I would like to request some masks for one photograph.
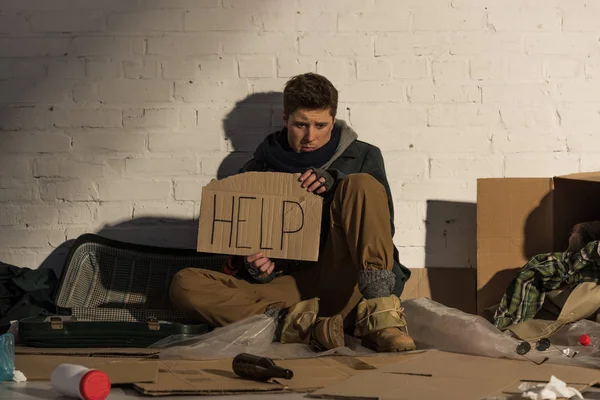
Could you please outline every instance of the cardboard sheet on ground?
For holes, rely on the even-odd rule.
[[[319,242],[323,202],[321,197],[302,189],[298,180],[299,174],[267,172],[249,172],[218,180],[214,180],[204,187],[202,191],[197,248],[199,252],[239,255],[249,255],[261,252],[271,258],[316,261],[319,253]]]
[[[375,371],[352,377],[347,380],[314,392],[311,397],[325,398],[398,399],[459,399],[463,400],[484,398],[491,396],[509,397],[519,392],[518,384],[523,381],[548,382],[553,374],[569,385],[581,390],[600,381],[600,370],[554,365],[539,365],[526,361],[505,360],[443,352],[432,350],[410,358],[401,359],[395,364],[382,367]]]

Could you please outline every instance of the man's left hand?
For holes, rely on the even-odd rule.
[[[326,181],[322,176],[320,179],[313,169],[308,169],[299,179],[299,181],[302,182],[301,188],[306,188],[308,192],[314,192],[318,194],[324,193],[328,189],[324,185]]]

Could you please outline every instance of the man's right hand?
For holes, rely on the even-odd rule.
[[[275,263],[268,258],[264,257],[264,253],[256,253],[245,258],[247,264],[251,264],[249,265],[256,270],[261,272],[260,276],[264,278],[270,275],[273,271],[275,267]]]

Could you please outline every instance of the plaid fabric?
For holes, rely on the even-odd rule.
[[[184,321],[186,316],[174,310],[169,299],[169,289],[173,276],[179,271],[186,268],[199,268],[222,271],[226,260],[226,256],[218,255],[179,256],[140,252],[115,248],[101,244],[92,242],[82,244],[73,255],[70,265],[66,266],[64,279],[56,297],[56,302],[60,307],[71,308],[71,312],[78,320],[97,321],[137,321],[144,322],[150,318],[169,321]]]
[[[537,255],[528,262],[510,284],[502,299],[494,317],[496,327],[502,330],[507,328],[511,325],[534,318],[537,313],[541,308],[547,292],[567,287],[573,287],[583,282],[600,282],[600,258],[598,240],[589,243],[578,252],[550,253]]]

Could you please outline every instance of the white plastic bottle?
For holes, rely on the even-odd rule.
[[[111,383],[106,373],[99,370],[90,369],[83,366],[70,364],[61,364],[55,368],[51,375],[51,384],[55,390],[63,395],[84,400],[104,400],[109,395],[111,388]]]

